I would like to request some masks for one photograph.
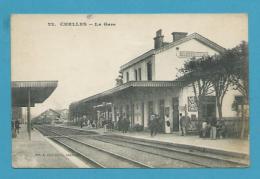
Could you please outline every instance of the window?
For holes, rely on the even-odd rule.
[[[139,79],[141,82],[142,79],[141,68],[138,68]]]
[[[238,111],[239,107],[239,105],[242,105],[244,100],[244,97],[240,95],[239,96],[235,96],[234,100],[232,104],[232,110],[234,111]]]
[[[153,63],[149,62],[147,64],[147,80],[150,81],[152,80],[152,64]]]
[[[126,82],[130,81],[129,80],[129,72],[126,72]]]
[[[241,96],[235,96],[235,100],[238,105],[244,104],[243,103],[243,99],[244,100],[243,96],[239,95]]]
[[[139,80],[138,79],[138,72],[136,68],[135,70],[135,81]]]

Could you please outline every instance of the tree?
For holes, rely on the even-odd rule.
[[[232,49],[234,54],[235,54],[237,59],[235,63],[234,64],[236,67],[234,71],[233,72],[232,79],[232,83],[234,87],[234,89],[238,90],[245,98],[245,104],[249,103],[248,102],[248,88],[249,90],[248,85],[248,46],[247,42],[243,41],[242,42],[242,43]]]
[[[214,90],[216,98],[216,104],[217,106],[219,119],[222,119],[223,115],[222,114],[222,106],[224,97],[229,88],[231,84],[231,77],[233,73],[233,68],[234,68],[233,64],[236,59],[234,55],[232,50],[227,50],[222,54],[211,56],[204,57],[199,59],[192,59],[184,64],[184,67],[179,71],[186,75],[184,76],[190,76],[189,80],[193,83],[193,89],[198,105],[198,111],[202,110],[201,109],[201,105],[203,101],[203,97],[204,97],[213,92],[211,89]]]
[[[224,53],[218,55],[210,56],[205,57],[197,59],[193,58],[186,62],[185,63],[182,69],[179,70],[183,76],[179,79],[184,79],[190,84],[192,84],[196,103],[198,107],[198,114],[200,119],[201,107],[202,101],[204,97],[210,94],[214,91],[215,93],[219,119],[223,119],[222,110],[223,100],[228,90],[232,88],[239,91],[243,96],[241,107],[242,115],[242,122],[241,137],[243,137],[245,132],[245,118],[247,117],[244,113],[244,105],[248,103],[248,46],[246,42],[242,42],[242,43],[235,47],[231,49],[227,49]]]
[[[245,114],[245,110],[244,106],[249,104],[249,94],[248,89],[249,91],[248,84],[248,46],[247,42],[243,41],[241,41],[243,42],[231,50],[233,51],[233,53],[236,57],[236,61],[234,61],[234,64],[235,68],[232,75],[232,82],[234,89],[239,91],[242,95],[243,97],[241,101],[240,100],[241,110],[241,117],[242,121],[241,132],[240,136],[242,139],[245,135],[246,125],[246,118],[248,118],[249,117]]]
[[[209,80],[207,75],[209,74],[205,73],[204,68],[205,60],[207,60],[207,57],[202,57],[204,58],[198,58],[200,59],[193,58],[188,61],[186,61],[183,67],[178,71],[183,75],[182,78],[186,80],[188,84],[191,84],[193,89],[195,100],[196,106],[197,104],[198,114],[198,119],[201,119],[202,113],[201,114],[202,104],[202,100],[203,100],[205,96],[209,95],[213,92],[212,87],[212,85]]]
[[[231,77],[232,77],[233,68],[234,68],[233,64],[235,60],[233,53],[229,50],[228,50],[222,54],[213,56],[213,57],[208,59],[207,62],[207,68],[209,81],[212,83],[215,92],[216,100],[216,104],[217,106],[219,119],[223,119],[222,111],[223,99],[232,83]]]

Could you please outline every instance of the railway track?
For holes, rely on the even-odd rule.
[[[33,127],[38,130],[40,132],[45,136],[60,136],[60,134],[55,132],[50,129],[46,127],[38,126]]]
[[[243,158],[236,158],[228,156],[221,155],[217,155],[212,153],[208,153],[197,151],[170,146],[161,143],[159,144],[152,141],[145,141],[136,139],[136,138],[116,136],[106,135],[108,136],[98,136],[92,137],[96,140],[100,141],[114,144],[120,146],[131,148],[149,153],[166,157],[185,162],[187,162],[204,167],[211,167],[209,168],[218,167],[244,167],[248,166],[248,160]]]
[[[47,125],[49,126],[43,125],[45,126],[39,125],[37,125],[33,128],[35,128],[41,132],[42,132],[43,135],[48,136],[58,135],[61,136],[79,135],[93,135],[98,134],[97,132],[93,131],[86,131],[75,129],[69,128],[58,126],[53,126]]]
[[[59,137],[55,138],[51,138],[56,142],[61,144],[70,150],[80,155],[82,159],[87,161],[88,162],[90,161],[95,166],[98,168],[151,168],[153,167],[148,165],[132,159],[127,158],[121,155],[114,153],[93,145],[74,139],[70,137]]]
[[[57,143],[58,143],[74,153],[89,164],[96,168],[151,168],[153,167],[135,160],[127,158],[121,155],[112,152],[106,151],[106,150],[99,147],[82,142],[69,136],[75,136],[75,134],[81,135],[83,133],[88,135],[97,133],[91,131],[91,132],[80,131],[75,133],[75,129],[71,130],[67,128],[65,129],[61,127],[57,128],[63,130],[58,130],[53,127],[48,126],[42,127],[44,126],[37,126],[36,129],[37,129],[42,133],[47,136],[51,139]],[[104,162],[104,158],[110,162]]]
[[[61,127],[47,126],[35,126],[39,131],[57,143],[65,147],[69,150],[75,153],[85,161],[92,166],[96,168],[190,168],[205,167],[203,168],[224,167],[244,167],[248,166],[247,159],[239,158],[217,154],[187,149],[185,148],[173,146],[167,143],[160,143],[143,139],[138,139],[130,137],[114,135],[100,135],[93,131],[85,131]]]

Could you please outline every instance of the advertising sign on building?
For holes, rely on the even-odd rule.
[[[191,112],[197,112],[198,108],[197,110],[197,105],[195,100],[195,96],[189,96],[188,99],[188,111]]]

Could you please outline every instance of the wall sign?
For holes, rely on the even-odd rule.
[[[195,100],[195,96],[189,96],[188,99],[188,111],[191,112],[197,112],[198,110],[197,105]]]

